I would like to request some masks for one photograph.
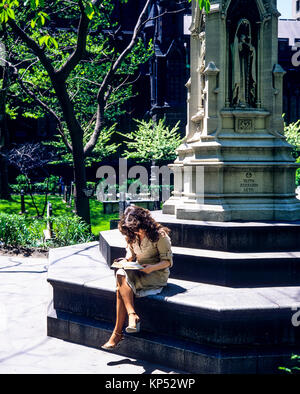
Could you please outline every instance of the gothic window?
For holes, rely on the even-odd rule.
[[[184,81],[185,73],[184,75],[185,70],[184,57],[175,51],[172,56],[168,59],[167,64],[167,73],[168,71],[167,80],[167,102],[173,104],[181,104],[183,100],[184,94],[183,88],[185,83]]]

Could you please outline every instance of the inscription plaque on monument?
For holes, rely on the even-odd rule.
[[[261,177],[251,169],[247,169],[242,173],[239,186],[241,194],[242,193],[257,193],[261,191]]]

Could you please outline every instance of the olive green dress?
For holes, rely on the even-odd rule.
[[[153,242],[146,236],[143,238],[140,244],[137,240],[131,245],[127,245],[126,252],[126,259],[130,259],[134,261],[138,261],[139,264],[155,264],[162,261],[170,261],[170,268],[173,264],[173,262],[170,238],[165,231],[160,230],[159,240],[157,242]],[[147,274],[137,270],[127,270],[121,269],[117,270],[116,275],[121,275],[126,276],[127,283],[132,289],[137,298],[160,293],[167,284],[167,281],[170,273],[169,268],[158,270]]]

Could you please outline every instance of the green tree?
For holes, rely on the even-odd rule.
[[[300,156],[300,119],[296,122],[294,122],[289,124],[285,124],[284,129],[284,133],[289,143],[294,146],[293,154],[296,159]]]
[[[138,126],[136,130],[130,133],[126,134],[119,133],[126,139],[123,143],[128,147],[124,151],[123,157],[127,158],[131,158],[139,162],[173,161],[176,157],[175,151],[183,140],[178,132],[179,126],[179,121],[171,130],[165,123],[165,119],[160,119],[157,123],[152,120],[148,121],[142,120],[135,120]]]
[[[79,0],[73,2],[60,0],[47,2],[43,0],[26,0],[22,2],[15,0],[1,0],[0,5],[0,21],[3,29],[7,29],[8,35],[6,44],[13,52],[9,66],[13,71],[15,82],[11,87],[11,94],[20,99],[20,91],[28,105],[35,106],[32,110],[25,111],[27,116],[36,117],[49,113],[56,119],[60,136],[73,160],[74,178],[76,186],[75,205],[77,214],[89,222],[89,206],[88,199],[84,192],[86,188],[86,171],[85,166],[86,158],[90,156],[100,140],[105,140],[105,129],[110,137],[112,131],[110,122],[115,121],[116,113],[120,113],[122,105],[132,94],[132,83],[137,78],[135,74],[140,64],[148,60],[152,53],[151,43],[146,47],[140,37],[141,30],[146,22],[151,0],[145,1],[145,5],[138,18],[131,37],[126,45],[118,42],[119,23],[113,20],[114,1],[110,0],[95,1]],[[122,4],[128,0],[120,0]]]
[[[155,198],[156,209],[159,209],[159,205],[158,201],[160,188],[157,182],[158,180],[154,170],[157,162],[167,162],[174,161],[176,157],[176,150],[183,140],[178,130],[180,121],[171,129],[166,125],[165,117],[157,122],[152,120],[148,121],[142,120],[135,120],[138,126],[136,130],[128,134],[119,133],[125,138],[124,144],[128,147],[124,151],[123,156],[128,159],[130,158],[135,160],[139,163],[152,163],[150,182],[151,195]],[[148,186],[141,184],[140,186],[142,191],[148,191]],[[168,185],[163,185],[163,187],[170,187],[169,183]]]
[[[286,135],[287,140],[294,148],[292,153],[294,158],[295,158],[297,163],[300,163],[300,119],[296,122],[294,122],[289,124],[285,124],[284,131],[285,137]],[[296,171],[296,186],[300,186],[300,169],[299,167]]]
[[[26,110],[25,116],[38,117],[43,113],[50,113],[56,120],[60,137],[73,160],[74,178],[76,187],[75,204],[77,214],[89,222],[89,206],[88,199],[84,192],[86,188],[86,178],[85,161],[94,150],[104,129],[111,130],[106,121],[120,110],[123,103],[132,94],[131,85],[135,77],[135,73],[139,65],[148,59],[152,52],[151,44],[146,49],[139,35],[148,19],[153,0],[146,0],[134,27],[133,32],[126,45],[120,45],[118,34],[120,27],[118,21],[113,20],[114,2],[127,3],[129,0],[79,0],[71,1],[57,0],[46,2],[42,0],[0,0],[0,27],[8,33],[6,44],[14,51],[8,66],[13,70],[15,81],[11,88],[11,92],[15,99],[22,100],[21,94],[25,93],[30,99],[26,98],[28,105],[35,106],[34,110]],[[198,0],[200,8],[205,7],[209,12],[209,0]]]

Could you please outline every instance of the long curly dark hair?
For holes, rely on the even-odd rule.
[[[136,234],[140,229],[145,230],[147,237],[153,242],[157,242],[161,233],[164,232],[169,235],[170,229],[162,225],[155,221],[151,214],[149,210],[135,205],[130,205],[132,206],[127,207],[119,222],[118,227],[119,231],[124,235],[128,244],[131,244],[137,240],[138,235]]]

